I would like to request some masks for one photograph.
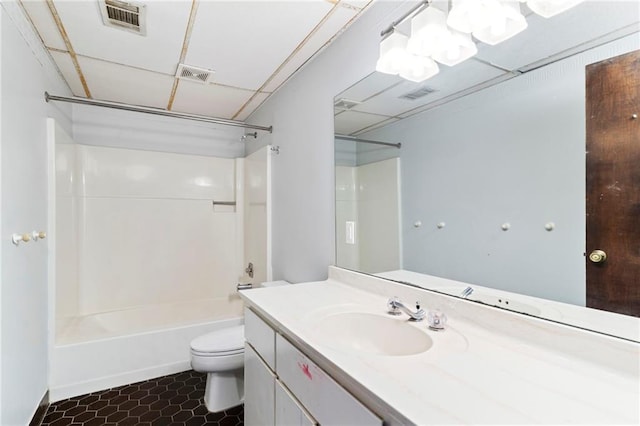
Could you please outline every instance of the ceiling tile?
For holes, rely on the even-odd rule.
[[[336,96],[336,100],[342,98],[355,101],[362,102],[369,98],[370,98],[382,91],[392,88],[392,87],[401,83],[406,82],[406,80],[396,75],[386,74],[375,71],[374,72],[361,80],[343,92]]]
[[[180,80],[172,110],[181,112],[197,114],[229,119],[249,100],[253,93],[252,91],[222,86],[215,84],[204,84],[182,80]]]
[[[359,10],[345,7],[336,7],[329,18],[323,24],[301,48],[283,67],[265,87],[266,91],[274,91],[284,82],[301,66],[311,57],[317,52],[344,27],[358,14]]]
[[[399,118],[407,118],[417,114],[447,103],[492,86],[508,80],[517,77],[517,73],[506,72],[492,79],[480,83],[474,86],[468,87],[460,91],[456,91],[446,96],[440,96],[439,99],[432,99],[421,106],[410,110],[404,113],[399,115]]]
[[[93,98],[98,99],[161,108],[166,108],[174,81],[173,77],[162,74],[89,58],[79,57],[79,63],[87,82]]]
[[[182,1],[160,1],[146,2],[147,18],[147,33],[145,37],[125,30],[104,26],[97,1],[67,1],[55,0],[55,5],[74,49],[77,54],[172,75],[176,73],[192,2]]]
[[[50,51],[50,53],[68,85],[71,89],[74,96],[87,97],[77,72],[70,55],[62,52]]]
[[[467,88],[502,75],[504,71],[471,59],[452,67],[440,65],[440,73],[422,83],[415,83],[406,81],[356,106],[351,110],[396,116],[408,111],[443,98]],[[413,100],[401,99],[400,96],[412,92],[425,86],[436,91],[423,97]]]
[[[251,113],[257,109],[267,98],[271,94],[269,93],[261,92],[256,95],[247,105],[234,119],[242,121],[246,120]]]
[[[351,7],[359,9],[362,9],[368,5],[373,0],[341,0],[340,2],[342,6]]]
[[[216,2],[200,2],[185,62],[191,65],[216,70],[215,83],[256,90],[261,87],[264,83],[331,9],[333,4],[325,1],[288,1]]]
[[[31,0],[21,2],[24,8],[44,43],[46,47],[48,47],[60,50],[67,50],[65,43],[49,9],[45,1],[35,1]]]
[[[395,118],[389,118],[389,119],[379,122],[365,128],[359,130],[351,134],[354,136],[359,136],[393,123],[398,121],[401,119]]]
[[[334,123],[335,131],[337,134],[349,135],[359,130],[387,120],[389,119],[389,117],[382,115],[364,113],[352,111],[346,111],[336,115]]]
[[[584,2],[572,9],[548,19],[533,14],[527,15],[528,28],[518,35],[495,46],[491,46],[483,44],[478,45],[479,52],[478,57],[507,69],[515,70],[596,38],[625,26],[637,23],[640,19],[640,2],[634,1],[612,1],[608,2]]]

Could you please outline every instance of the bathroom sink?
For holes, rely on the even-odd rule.
[[[400,317],[394,317],[371,313],[355,312],[330,314],[317,319],[312,328],[314,337],[323,344],[334,349],[351,352],[355,351],[373,355],[392,356],[402,356],[418,354],[428,350],[432,347],[433,342],[429,335],[406,320],[406,316]]]

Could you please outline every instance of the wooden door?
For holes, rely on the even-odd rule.
[[[640,50],[586,66],[586,222],[586,278],[587,306],[640,317]],[[598,262],[597,249],[606,253],[606,260]]]

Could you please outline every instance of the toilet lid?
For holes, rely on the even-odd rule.
[[[218,330],[198,337],[191,341],[191,350],[198,353],[218,353],[223,354],[232,353],[236,353],[243,350],[244,346],[244,325],[241,325]]]

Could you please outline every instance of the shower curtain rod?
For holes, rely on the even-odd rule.
[[[162,116],[205,122],[248,129],[267,131],[272,134],[273,126],[262,126],[249,124],[239,121],[209,117],[205,116],[164,110],[157,108],[132,105],[114,102],[89,99],[77,97],[65,97],[52,95],[45,91],[45,98],[46,102],[53,101],[57,101],[81,104],[104,107],[128,111],[139,112]]]
[[[400,149],[402,144],[400,143],[393,143],[377,141],[364,139],[360,139],[356,137],[346,135],[336,134],[334,135],[335,139],[347,140],[357,142],[387,146],[394,147]]]

